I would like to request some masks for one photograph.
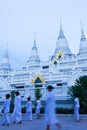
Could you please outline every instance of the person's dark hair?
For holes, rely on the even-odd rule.
[[[74,94],[74,97],[78,97],[78,94]]]
[[[54,89],[54,87],[50,85],[49,86],[48,84],[47,89]]]
[[[28,97],[27,100],[30,101],[31,99],[31,97]]]
[[[20,94],[19,91],[16,91],[15,94],[18,95]]]
[[[6,94],[6,99],[9,99],[10,98],[10,94]]]

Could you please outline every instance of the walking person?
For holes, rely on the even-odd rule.
[[[9,97],[10,99],[10,94],[6,94],[6,98],[3,105],[4,116],[4,120],[2,125],[4,125],[9,126],[10,124],[9,114],[10,106],[10,101]]]
[[[14,100],[14,108],[12,116],[13,116],[13,123],[17,123],[21,124],[22,123],[22,119],[21,108],[21,97],[19,92],[18,91],[14,94],[16,94],[16,96]]]
[[[74,105],[74,112],[76,121],[79,122],[80,120],[79,114],[80,104],[79,99],[77,94],[75,94]]]
[[[28,100],[26,104],[26,112],[25,116],[26,120],[27,120],[31,121],[32,119],[32,102],[30,97],[28,97],[27,100]]]
[[[50,130],[50,126],[53,124],[57,124],[56,125],[59,129],[60,130],[61,130],[61,125],[57,119],[56,120],[55,113],[55,98],[54,94],[52,90],[53,90],[53,88],[50,84],[48,87],[47,85],[47,89],[48,93],[46,98],[45,107],[45,118],[46,130]]]
[[[37,119],[41,118],[40,117],[40,113],[41,105],[40,97],[37,97],[36,104],[36,111]]]

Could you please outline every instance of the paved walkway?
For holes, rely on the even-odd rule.
[[[24,119],[22,124],[12,124],[12,122],[10,126],[4,126],[0,125],[0,126],[0,130],[45,130],[44,119],[43,115],[42,117],[41,115],[41,119],[36,119],[35,115],[34,117],[33,115],[33,120],[31,121],[24,121]],[[72,116],[69,117],[57,116],[59,120],[62,125],[62,130],[87,130],[87,118],[82,118],[80,122],[79,123],[75,122]],[[54,126],[51,126],[51,130],[57,130],[56,126],[52,125]],[[0,116],[0,124],[2,123],[3,118],[4,117]]]

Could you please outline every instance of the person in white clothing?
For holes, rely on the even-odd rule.
[[[2,125],[4,125],[9,126],[10,124],[9,115],[10,105],[10,101],[9,97],[10,99],[10,94],[6,94],[6,98],[4,102],[3,108],[4,114],[4,120]]]
[[[74,105],[74,112],[76,121],[79,122],[80,118],[79,119],[79,114],[80,104],[79,99],[77,95],[78,94],[75,94]]]
[[[21,97],[19,92],[18,91],[15,93],[16,95],[14,102],[14,108],[12,116],[13,116],[13,121],[14,119],[13,123],[17,123],[21,124],[22,123],[22,119],[21,108]]]
[[[27,98],[28,102],[26,104],[26,112],[25,117],[26,115],[26,120],[27,120],[31,121],[32,119],[32,105],[31,98],[29,97]]]
[[[54,94],[52,90],[53,90],[53,88],[50,84],[49,86],[47,86],[48,93],[46,98],[45,107],[45,118],[46,130],[50,130],[50,126],[53,124],[56,124],[59,129],[61,129],[61,125],[57,119],[56,120],[55,113],[55,98]]]
[[[37,97],[36,106],[36,111],[37,119],[41,118],[40,117],[40,114],[41,102],[39,97]]]

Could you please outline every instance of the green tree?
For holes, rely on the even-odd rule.
[[[85,113],[87,110],[87,76],[80,76],[77,80],[76,78],[74,85],[70,86],[68,89],[67,94],[72,98],[70,99],[74,99],[74,95],[77,94],[79,99],[80,99],[80,101],[81,109],[80,109],[82,113]]]
[[[15,91],[11,91],[11,97],[10,110],[11,114],[12,113],[14,108],[14,101],[15,95]]]
[[[36,88],[35,91],[35,97],[36,99],[41,97],[42,96],[40,88]]]

